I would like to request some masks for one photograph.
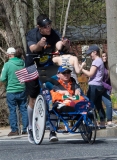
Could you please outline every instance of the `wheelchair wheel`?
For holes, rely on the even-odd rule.
[[[33,136],[35,144],[39,144],[37,145],[41,144],[42,141],[44,136],[46,123],[46,105],[43,95],[38,95],[38,97],[36,99],[35,106],[34,104],[33,119]]]
[[[86,120],[81,123],[80,127],[80,131],[84,133],[81,133],[81,135],[84,141],[89,143],[92,144],[95,142],[96,136],[96,128],[97,130],[96,125],[96,118],[94,109],[89,109],[86,116]]]
[[[81,136],[83,140],[87,143],[88,143],[88,140],[86,132],[86,126],[84,122],[85,121],[82,121],[79,127],[79,131],[81,132]]]

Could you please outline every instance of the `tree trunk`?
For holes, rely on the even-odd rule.
[[[49,17],[52,21],[52,28],[55,28],[56,24],[55,19],[56,15],[55,8],[56,8],[55,5],[55,0],[49,0]]]
[[[37,24],[37,21],[36,20],[39,15],[39,5],[37,0],[32,0],[33,6],[34,19],[34,26],[38,25]]]
[[[28,12],[27,7],[27,0],[24,0],[20,3],[21,13],[24,26],[24,30],[26,34],[27,24],[27,10]]]
[[[21,34],[21,38],[24,50],[26,53],[26,40],[24,26],[21,12],[20,4],[22,4],[18,1],[17,1],[15,6],[16,8],[16,21],[19,28],[20,34]]]
[[[107,40],[108,56],[109,66],[110,72],[110,76],[113,89],[113,92],[117,91],[117,83],[116,85],[117,77],[117,67],[116,69],[117,65],[116,66],[117,62],[117,0],[106,0],[106,7],[107,23]]]
[[[6,13],[6,19],[9,23],[10,27],[10,29],[12,32],[15,40],[15,44],[19,44],[20,42],[19,37],[18,33],[19,35],[18,29],[16,24],[14,15],[13,11],[13,7],[11,3],[9,2],[11,1],[6,0],[2,0],[2,3]]]

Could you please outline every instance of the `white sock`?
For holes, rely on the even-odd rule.
[[[29,130],[32,129],[32,120],[33,114],[33,110],[28,104],[27,112],[28,110],[28,119],[29,123],[28,128]]]

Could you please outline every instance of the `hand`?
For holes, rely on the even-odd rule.
[[[68,97],[69,93],[68,91],[64,91],[64,95],[67,95]]]
[[[66,49],[70,49],[70,41],[68,39],[64,38],[62,38],[62,45],[65,46]]]
[[[80,97],[80,90],[78,89],[75,90],[75,95],[79,95]]]
[[[85,65],[86,67],[86,62],[82,62],[81,67],[82,69]]]
[[[39,42],[39,46],[44,47],[46,44],[46,38],[44,37],[43,36]]]

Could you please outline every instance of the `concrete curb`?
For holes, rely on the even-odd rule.
[[[97,136],[96,136],[97,138],[102,137],[108,137],[106,138],[113,137],[117,137],[117,125],[116,127],[103,129],[99,130],[97,130]],[[28,134],[24,135],[13,136],[9,137],[7,136],[10,131],[10,128],[8,127],[4,128],[0,128],[0,140],[6,139],[5,140],[9,139],[7,140],[14,139],[27,139],[28,136],[26,135]],[[76,135],[78,134],[68,134],[70,133],[64,134],[59,133],[57,134],[58,138],[79,138],[80,136],[80,134]],[[45,138],[49,138],[49,131],[45,131],[44,139]]]
[[[117,137],[117,126],[115,127],[111,128],[113,127],[109,128],[107,128],[102,130],[98,130],[97,133],[97,137]]]

